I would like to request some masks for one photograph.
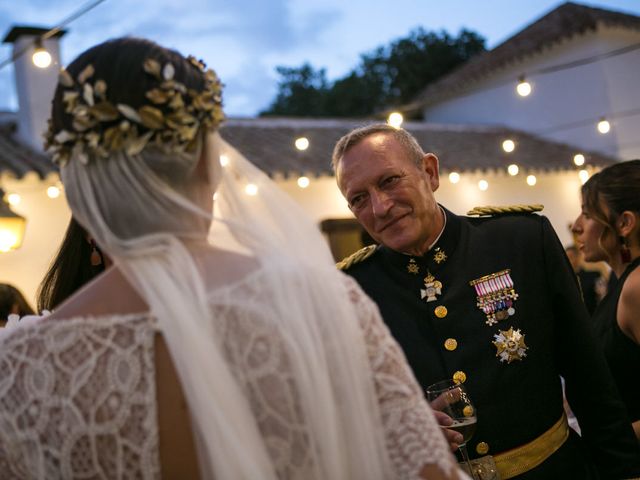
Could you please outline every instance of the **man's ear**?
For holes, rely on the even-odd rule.
[[[426,153],[422,159],[422,167],[429,179],[431,190],[435,192],[439,187],[439,161],[436,155],[432,153]]]

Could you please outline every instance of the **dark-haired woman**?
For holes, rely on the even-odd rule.
[[[39,312],[52,311],[81,287],[105,270],[109,263],[108,257],[102,254],[99,248],[83,227],[72,217],[70,221],[59,249],[39,287],[37,297],[37,307]]]
[[[588,262],[606,261],[617,279],[613,287],[597,308],[593,316],[597,331],[602,342],[609,365],[623,399],[627,407],[636,435],[640,441],[640,267],[640,176],[640,160],[631,160],[609,166],[591,177],[582,187],[582,211],[573,225],[573,231],[576,235],[578,245]]]

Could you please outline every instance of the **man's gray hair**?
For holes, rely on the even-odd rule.
[[[425,153],[413,135],[401,128],[396,128],[384,123],[376,123],[354,129],[339,139],[334,148],[332,156],[332,167],[335,174],[339,163],[348,150],[355,146],[365,139],[375,134],[381,133],[393,137],[402,147],[417,166],[420,166]]]

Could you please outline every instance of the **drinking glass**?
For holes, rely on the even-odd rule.
[[[466,444],[472,436],[476,429],[477,421],[476,410],[465,388],[461,383],[457,383],[453,380],[443,380],[427,387],[426,392],[427,399],[433,409],[446,413],[453,421],[452,425],[442,428],[452,429],[462,434],[463,440],[459,446],[459,450],[469,470],[469,474],[476,479],[467,451]]]

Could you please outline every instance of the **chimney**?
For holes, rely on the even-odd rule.
[[[58,74],[61,67],[59,49],[59,40],[66,32],[61,30],[41,41],[42,36],[47,33],[49,29],[27,26],[14,26],[5,36],[2,43],[13,43],[12,55],[14,62],[15,81],[19,107],[17,135],[24,142],[37,151],[43,151],[43,136],[47,127],[47,121],[50,115],[51,103],[58,78]],[[51,64],[45,68],[37,67],[32,60],[32,56],[39,44],[51,54]]]

